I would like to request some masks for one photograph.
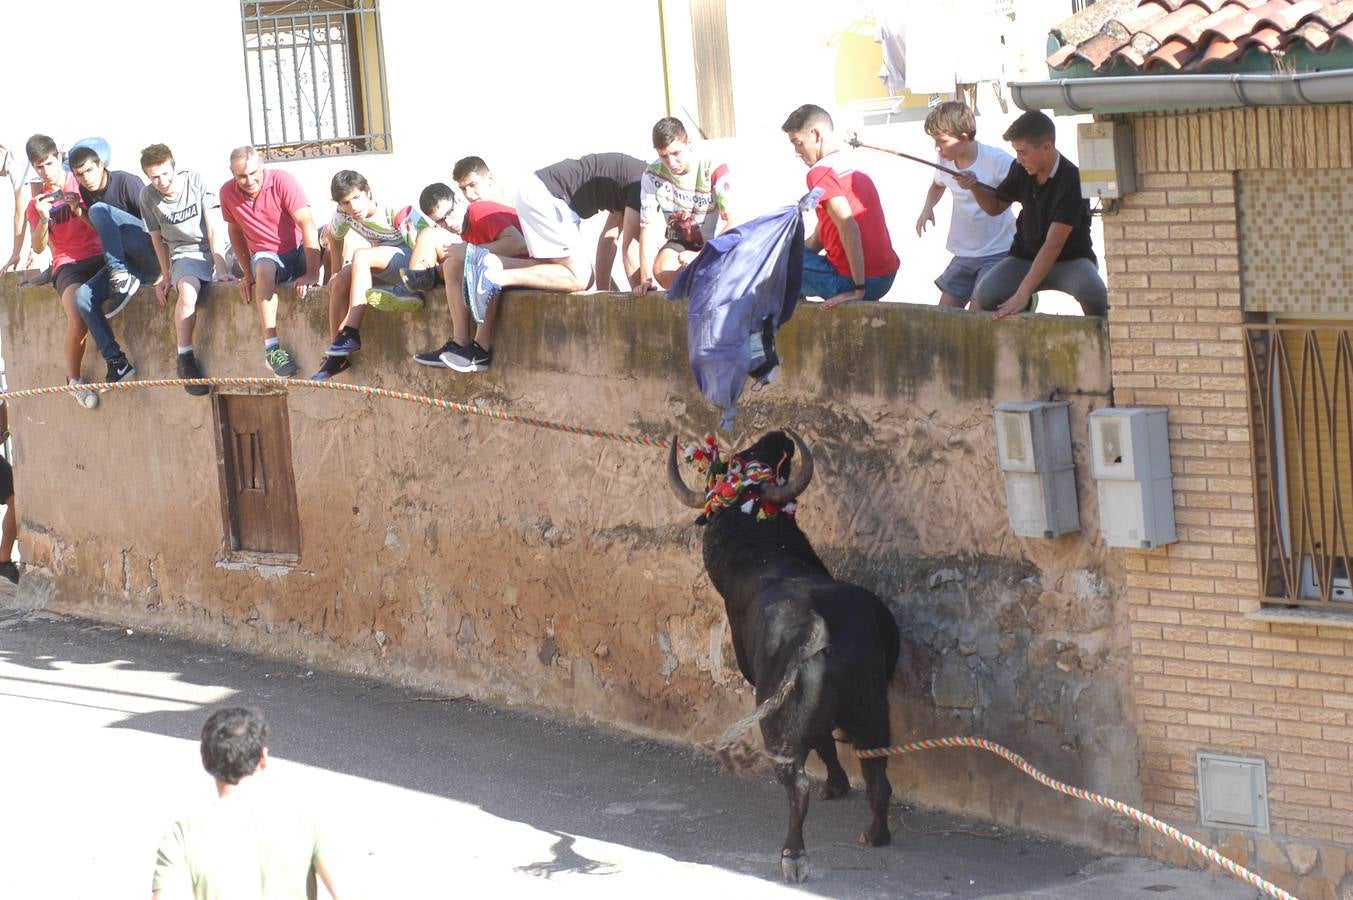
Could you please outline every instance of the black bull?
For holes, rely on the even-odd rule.
[[[819,796],[826,800],[845,795],[850,785],[838,757],[832,730],[839,729],[859,749],[891,744],[888,690],[903,650],[909,691],[919,688],[921,655],[909,641],[903,646],[894,617],[882,600],[866,589],[834,579],[792,517],[781,514],[761,519],[734,506],[711,514],[703,536],[703,560],[712,582],[724,599],[739,669],[756,690],[757,714],[767,751],[790,800],[789,826],[782,852],[782,871],[787,881],[803,881],[809,873],[803,835],[810,785],[803,766],[810,751],[816,751],[827,768],[827,781]],[[786,484],[767,483],[756,489],[764,501],[785,504],[806,488],[813,472],[812,454],[796,433],[770,432],[736,456],[765,463],[782,478],[787,477],[796,444],[802,461],[797,474]],[[872,818],[860,841],[872,847],[889,843],[888,811],[891,791],[884,758],[860,761]],[[668,465],[670,485],[685,505],[703,509],[705,495],[686,486],[677,468],[675,439]]]

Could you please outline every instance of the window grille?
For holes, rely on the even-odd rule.
[[[1284,322],[1247,325],[1247,373],[1253,421],[1251,432],[1261,590],[1267,600],[1297,605],[1326,607],[1353,601],[1350,579],[1353,544],[1353,403],[1353,323]]]
[[[270,160],[391,151],[391,139],[378,0],[271,0],[267,2],[241,2],[243,44],[252,143]]]

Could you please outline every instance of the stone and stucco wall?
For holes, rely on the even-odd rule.
[[[296,387],[287,396],[303,549],[294,568],[225,560],[211,401],[172,387],[106,394],[98,411],[86,411],[65,395],[12,403],[25,575],[21,597],[31,604],[293,656],[689,742],[708,743],[751,705],[751,691],[737,672],[721,604],[700,567],[699,530],[666,489],[662,452],[384,400]],[[1094,487],[1081,477],[1082,533],[1049,542],[1010,535],[992,428],[993,402],[1046,397],[1056,389],[1107,390],[1107,361],[1100,322],[1047,316],[1003,323],[934,308],[874,304],[829,311],[805,306],[780,336],[786,374],[765,392],[747,394],[738,422],[741,441],[782,423],[797,427],[814,446],[820,474],[802,500],[801,523],[832,567],[879,592],[933,659],[925,698],[895,696],[896,738],[975,732],[1009,745],[1058,777],[1132,802],[1139,799],[1121,569],[1095,540]],[[691,437],[711,429],[716,418],[697,393],[685,359],[685,308],[654,297],[511,295],[500,317],[494,369],[474,378],[415,366],[409,355],[444,340],[444,308],[407,318],[369,314],[351,380],[608,430]],[[1095,808],[1048,792],[992,757],[951,752],[909,757],[892,765],[894,785],[910,799],[1106,847],[1135,847],[1135,830]],[[7,282],[0,307],[11,388],[60,383],[63,316],[50,288],[18,290]],[[253,310],[219,287],[200,311],[198,353],[210,375],[266,375]],[[114,322],[143,378],[173,377],[170,317],[145,293]],[[283,297],[281,333],[309,373],[326,343],[323,295],[302,303]],[[1085,413],[1103,397],[1081,396],[1073,404],[1073,432],[1084,472]]]
[[[1275,226],[1260,197],[1249,222],[1254,246],[1243,246],[1238,191],[1246,173],[1263,173],[1267,182],[1302,179],[1330,191],[1330,179],[1310,170],[1333,170],[1342,184],[1353,164],[1347,140],[1353,109],[1335,107],[1310,109],[1253,109],[1190,115],[1139,117],[1134,123],[1139,188],[1104,225],[1111,300],[1110,345],[1117,404],[1168,406],[1179,542],[1150,552],[1124,552],[1143,795],[1151,812],[1174,823],[1199,823],[1195,754],[1200,750],[1263,758],[1267,763],[1270,833],[1189,829],[1301,898],[1347,896],[1353,883],[1346,861],[1353,838],[1353,702],[1348,698],[1353,666],[1353,625],[1333,615],[1323,622],[1283,624],[1254,619],[1260,607],[1243,323],[1242,269],[1311,308],[1348,308],[1341,281],[1325,281],[1326,295],[1305,285],[1299,259],[1265,250],[1254,237]],[[1178,863],[1192,862],[1187,851],[1153,832],[1143,831],[1144,846]],[[1343,228],[1341,223],[1308,222],[1310,228]]]

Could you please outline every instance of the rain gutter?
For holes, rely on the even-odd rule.
[[[1086,77],[1012,83],[1010,87],[1014,103],[1023,110],[1050,109],[1080,113],[1109,113],[1138,112],[1180,108],[1299,106],[1353,102],[1353,68],[1317,72],[1246,74],[1189,74]]]

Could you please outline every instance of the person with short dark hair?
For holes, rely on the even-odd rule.
[[[731,180],[728,166],[698,152],[680,119],[668,116],[659,120],[652,129],[652,142],[658,157],[644,172],[641,183],[639,250],[639,283],[632,288],[640,297],[653,288],[668,289],[679,270],[693,259],[707,240],[731,226]]]
[[[1079,169],[1056,150],[1054,122],[1044,113],[1030,110],[1016,119],[1003,135],[1015,151],[1016,162],[994,192],[977,185],[977,176],[968,169],[955,179],[972,194],[987,215],[1000,215],[1015,202],[1021,203],[1015,235],[1006,259],[987,272],[974,288],[974,299],[983,310],[995,311],[997,319],[1017,314],[1029,309],[1034,293],[1041,289],[1059,290],[1076,298],[1085,315],[1104,316],[1108,308],[1107,288],[1100,275],[1090,236],[1091,215],[1088,202],[1082,195]]]
[[[197,302],[211,282],[235,282],[237,269],[229,244],[226,226],[221,216],[219,199],[214,189],[207,186],[199,172],[178,168],[172,152],[166,144],[151,144],[141,151],[140,166],[151,183],[141,191],[139,200],[141,213],[163,272],[168,273],[155,284],[156,299],[161,306],[165,305],[171,285],[176,293],[174,312],[177,376],[183,379],[201,379],[203,374],[193,346]],[[211,390],[205,385],[185,385],[185,392],[201,397]]]
[[[802,296],[823,298],[825,309],[853,300],[879,300],[890,291],[900,264],[890,238],[879,194],[873,180],[856,166],[856,155],[847,150],[844,140],[835,133],[832,117],[821,107],[807,103],[790,114],[781,126],[798,156],[808,166],[807,185],[809,192],[820,191],[816,212],[818,222],[816,233],[805,240]]]
[[[416,235],[428,223],[411,205],[398,208],[377,203],[366,177],[353,170],[341,170],[331,179],[331,197],[337,205],[329,230],[329,270],[334,273],[328,283],[330,329],[334,337],[320,369],[311,379],[319,381],[327,380],[351,367],[351,355],[361,350],[360,328],[373,284],[378,282],[391,287],[399,285],[399,271],[408,264]],[[413,294],[387,296],[382,293],[375,295],[385,309],[408,310],[421,307],[422,300]],[[355,250],[349,263],[344,261],[344,242],[349,232],[355,233],[366,245]]]
[[[35,134],[26,141],[25,151],[34,172],[40,181],[27,206],[26,215],[32,234],[32,249],[38,254],[51,247],[54,288],[60,298],[68,322],[63,347],[68,386],[83,385],[81,365],[88,328],[76,305],[76,293],[83,284],[96,276],[105,266],[98,234],[89,223],[77,180],[64,169],[62,157],[54,140],[45,134]],[[99,405],[98,394],[81,386],[73,395],[84,408],[93,409]]]
[[[620,153],[600,153],[564,160],[536,171],[520,186],[515,208],[530,258],[505,257],[473,242],[465,244],[464,281],[465,300],[487,336],[491,326],[487,314],[504,288],[521,288],[565,292],[610,288],[617,247],[621,249],[626,273],[632,284],[637,277],[637,242],[640,200],[640,180],[647,166],[637,158]],[[490,367],[493,352],[476,337],[469,345],[450,349],[440,357],[449,368],[459,372],[482,372]],[[581,242],[581,222],[603,211],[608,214],[592,264]]]
[[[203,725],[199,751],[203,768],[215,781],[218,798],[204,809],[177,822],[160,842],[152,882],[152,900],[184,897],[241,900],[316,898],[317,880],[338,900],[341,882],[333,876],[335,867],[319,819],[292,798],[276,793],[268,778],[268,728],[260,713],[247,707],[216,709]]]
[[[453,334],[440,348],[415,354],[414,360],[421,365],[450,368],[453,360],[487,368],[491,355],[493,322],[498,304],[489,302],[477,327],[467,300],[466,275],[467,252],[472,245],[501,258],[517,259],[526,258],[527,248],[519,217],[513,208],[498,201],[500,192],[495,178],[482,158],[471,155],[458,161],[452,173],[462,196],[471,201],[459,212],[454,200],[455,194],[448,198],[438,190],[433,213],[439,217],[440,224],[449,231],[445,245],[441,248],[436,269],[412,267],[402,274],[409,289],[429,290],[436,284],[444,285]],[[452,242],[450,232],[460,236],[462,242]],[[463,368],[458,371],[481,371],[481,368]],[[480,355],[468,356],[476,346]]]
[[[321,266],[318,231],[307,198],[297,179],[285,171],[266,167],[261,154],[252,146],[235,147],[230,156],[232,179],[224,184],[219,193],[223,217],[229,227],[230,241],[244,270],[240,285],[243,302],[256,302],[264,338],[265,360],[273,374],[283,378],[296,374],[298,367],[287,350],[279,342],[277,326],[277,287],[292,283],[298,300],[317,284]]]
[[[160,264],[141,217],[140,195],[145,185],[139,176],[126,171],[110,171],[96,149],[88,145],[79,145],[70,150],[69,166],[77,181],[89,222],[101,239],[105,268],[79,289],[76,296],[77,307],[107,365],[106,381],[112,383],[135,377],[135,369],[118,343],[108,322],[128,304],[142,283],[153,283],[161,277]]]

